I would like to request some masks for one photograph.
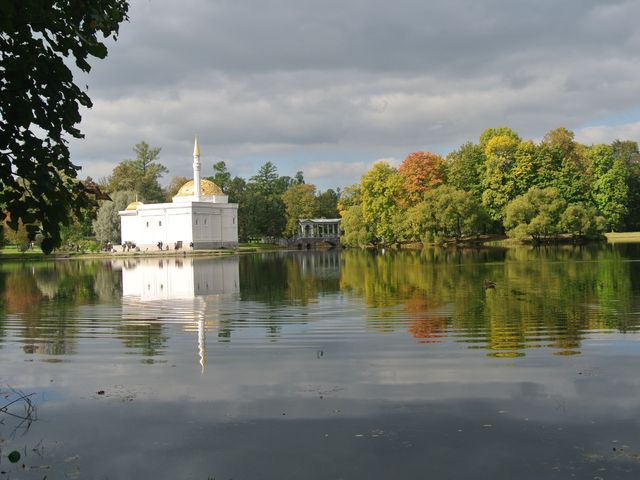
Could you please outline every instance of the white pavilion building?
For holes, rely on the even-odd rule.
[[[196,137],[193,155],[193,179],[184,184],[173,198],[171,203],[144,204],[140,202],[133,202],[123,211],[119,212],[121,220],[121,243],[132,242],[142,249],[156,249],[160,241],[164,248],[183,248],[204,249],[228,247],[238,247],[238,223],[237,218],[238,204],[228,202],[228,198],[216,184],[206,179],[201,179],[201,169],[199,145]]]

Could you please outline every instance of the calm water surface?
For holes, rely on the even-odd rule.
[[[0,411],[0,478],[191,479],[517,479],[638,479],[640,468],[640,245],[606,245],[586,248],[446,250],[384,254],[351,251],[271,254],[212,259],[164,259],[0,264],[0,408],[17,398],[16,390],[29,395],[37,410],[30,424],[10,415],[25,416],[25,402],[19,401]],[[22,457],[12,464],[7,455],[17,449]],[[496,281],[496,289],[484,289],[484,280]]]

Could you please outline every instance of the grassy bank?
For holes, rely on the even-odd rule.
[[[609,233],[605,234],[608,243],[640,243],[640,232],[617,232],[613,233]]]
[[[5,260],[42,260],[48,257],[38,248],[36,248],[24,251],[20,251],[15,245],[3,246],[5,247],[0,248],[0,261]]]

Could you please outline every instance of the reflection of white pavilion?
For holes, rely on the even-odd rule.
[[[127,297],[131,296],[137,297],[142,301],[189,299],[200,296],[234,294],[239,292],[239,271],[238,260],[235,256],[227,258],[198,259],[188,258],[165,258],[157,260],[133,261],[126,261],[122,263],[123,296]]]
[[[147,323],[155,321],[163,323],[181,323],[188,332],[197,330],[200,361],[203,371],[206,360],[206,344],[205,331],[211,321],[215,322],[216,315],[206,308],[215,304],[216,297],[239,294],[239,262],[237,257],[230,257],[202,259],[172,257],[156,259],[129,259],[113,262],[113,268],[122,270],[123,302],[123,320],[133,323]]]

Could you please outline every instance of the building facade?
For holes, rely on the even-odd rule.
[[[141,249],[156,249],[160,247],[204,249],[217,248],[233,248],[238,246],[238,223],[237,218],[238,204],[228,203],[228,198],[216,184],[200,177],[201,168],[199,146],[196,138],[194,147],[193,162],[194,178],[183,185],[170,203],[144,204],[140,202],[133,202],[123,211],[119,212],[121,223],[121,243],[131,242]]]

